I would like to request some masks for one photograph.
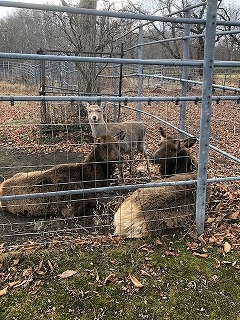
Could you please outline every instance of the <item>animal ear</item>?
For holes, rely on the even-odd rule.
[[[92,135],[84,134],[82,140],[84,142],[90,143],[94,143],[94,139]]]
[[[105,101],[107,102],[101,102],[100,107],[104,110],[109,102]]]
[[[166,138],[166,134],[165,130],[161,127],[160,128],[160,132],[161,138]]]
[[[118,141],[119,140],[123,140],[126,134],[126,130],[121,130],[121,131],[114,135],[115,140]]]
[[[174,139],[173,142],[174,142],[176,146],[176,150],[178,150],[178,151],[182,148],[184,147],[181,145],[181,141],[177,139]]]
[[[196,137],[190,137],[181,141],[181,146],[182,148],[186,147],[184,148],[189,148],[193,146],[196,142],[197,141]]]
[[[88,109],[90,105],[89,103],[85,101],[81,101],[81,103],[88,111]]]

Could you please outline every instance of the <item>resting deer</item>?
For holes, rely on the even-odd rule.
[[[183,226],[193,219],[195,213],[196,193],[196,183],[187,184],[173,185],[138,189],[125,199],[116,212],[114,216],[115,235],[131,238],[139,238],[149,236],[153,236],[159,234],[162,230],[175,228]],[[197,140],[193,138],[186,139],[182,141],[177,139],[168,138],[163,134],[164,139],[160,142],[159,149],[155,152],[156,158],[161,164],[161,169],[164,170],[163,175],[165,176],[170,174],[171,176],[159,181],[162,182],[170,182],[196,180],[197,174],[195,161],[188,152],[184,151],[186,146],[193,145]],[[209,201],[211,188],[207,186],[207,202]],[[177,165],[179,161],[182,165]],[[189,163],[194,163],[194,165],[189,165]]]
[[[122,131],[114,136],[104,135],[100,136],[97,140],[92,151],[87,155],[83,163],[67,164],[63,164],[54,166],[50,169],[43,171],[34,171],[26,173],[21,172],[6,180],[0,185],[0,195],[5,196],[26,194],[35,193],[43,193],[59,191],[74,190],[109,186],[111,176],[117,163],[121,160],[121,155],[118,148],[118,140],[124,138],[125,133]],[[65,195],[50,197],[43,196],[39,198],[32,198],[9,200],[2,200],[2,207],[9,212],[19,215],[36,216],[52,216],[61,215],[65,217],[71,217],[75,215],[82,215],[87,205],[95,206],[96,196],[94,192],[93,193]],[[88,137],[88,140],[93,141],[93,137]]]
[[[166,134],[162,127],[160,127],[160,134],[161,138],[160,142],[159,147],[154,153],[151,159],[153,163],[160,165],[160,171],[163,176],[169,176],[173,174],[180,173],[185,173],[193,171],[197,168],[197,163],[195,159],[191,156],[188,150],[190,148],[197,142],[196,138],[194,137],[187,138],[183,140],[176,139],[171,136]]]

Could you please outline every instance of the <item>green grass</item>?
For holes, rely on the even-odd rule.
[[[186,244],[187,239],[182,239],[168,236],[161,239],[162,245],[153,240],[122,241],[118,243],[103,243],[99,242],[83,245],[67,244],[61,247],[52,247],[30,251],[7,252],[2,254],[2,265],[0,272],[3,274],[0,289],[4,288],[8,282],[19,281],[18,286],[10,288],[6,294],[0,297],[0,319],[32,320],[36,319],[73,320],[105,319],[109,320],[118,318],[127,320],[140,319],[201,319],[236,320],[240,319],[240,289],[239,252],[233,250],[227,254],[215,247],[204,246],[200,245],[198,249],[200,253],[207,251],[208,257],[195,256]],[[67,270],[76,270],[77,274],[65,279],[60,279],[58,275]],[[137,289],[130,279],[129,274],[137,278],[144,287]],[[220,267],[215,263],[220,260]]]

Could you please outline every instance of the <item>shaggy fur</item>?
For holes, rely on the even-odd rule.
[[[130,161],[130,173],[132,170],[132,162],[135,152],[137,151],[143,154],[143,155],[147,161],[147,168],[149,172],[149,162],[145,148],[144,143],[146,130],[146,126],[141,122],[133,121],[129,121],[118,123],[106,123],[104,120],[103,113],[104,109],[103,106],[93,105],[87,104],[88,119],[91,127],[93,137],[98,138],[100,135],[108,133],[108,134],[113,135],[122,130],[126,132],[125,137],[120,144],[120,149],[121,153],[129,155]],[[122,167],[120,169],[122,176]]]
[[[112,175],[116,162],[120,161],[121,155],[118,149],[117,139],[123,139],[125,134],[121,132],[115,137],[104,135],[98,138],[97,142],[92,151],[88,154],[83,163],[57,165],[48,170],[42,171],[36,171],[25,173],[19,173],[1,183],[0,192],[1,196],[17,195],[22,194],[52,192],[66,190],[73,190],[108,186],[110,177]],[[61,215],[65,217],[71,217],[78,214],[82,215],[87,205],[95,206],[95,200],[96,194],[92,193],[70,195],[51,197],[47,197],[2,201],[2,207],[6,210],[14,214],[32,216],[52,216]]]
[[[190,154],[187,149],[191,148],[197,141],[195,137],[192,137],[181,140],[176,139],[166,134],[162,127],[160,129],[161,140],[158,149],[154,153],[152,157],[152,163],[159,164],[160,168],[160,172],[163,177],[172,175],[178,173],[185,173],[194,171],[197,167],[197,163]]]
[[[184,226],[192,220],[195,214],[196,194],[196,183],[188,184],[138,189],[126,198],[114,215],[115,235],[131,238],[139,238],[149,236],[155,236],[165,229],[171,229]],[[167,174],[172,174],[176,170],[191,171],[186,173],[178,173],[162,180],[167,182],[176,181],[182,181],[197,180],[197,170],[194,171],[195,166],[188,165],[189,160],[193,161],[189,153],[185,154],[183,158],[180,158],[181,152],[175,150],[180,150],[181,140],[169,141],[165,139],[160,143],[159,150],[163,150],[164,155],[164,169],[168,168]],[[207,190],[207,202],[209,201],[210,195],[210,188],[208,185]],[[183,143],[185,147],[190,145],[189,140]],[[172,157],[177,155],[177,160],[172,163]],[[182,163],[178,166],[178,159]],[[163,154],[158,151],[162,158]],[[165,171],[163,175],[167,173]]]
[[[129,238],[138,238],[157,235],[161,231],[165,229],[170,229],[184,226],[192,220],[195,212],[196,188],[196,184],[192,184],[188,185],[166,186],[152,188],[138,189],[130,196],[126,198],[114,216],[115,235],[118,235]],[[197,173],[192,173],[188,174],[179,174],[160,181],[180,181],[195,180],[197,177]]]

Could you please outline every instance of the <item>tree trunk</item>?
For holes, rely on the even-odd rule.
[[[96,16],[86,15],[79,15],[79,21],[77,33],[78,33],[79,45],[80,45],[79,50],[80,51],[79,55],[90,56],[95,56],[96,44]],[[78,72],[78,89],[81,94],[95,94],[97,91],[97,75],[96,64],[92,62],[91,63],[87,62],[81,62],[76,64]],[[85,8],[92,9],[96,9],[97,5],[97,0],[90,1],[88,0],[80,0],[80,7]]]

